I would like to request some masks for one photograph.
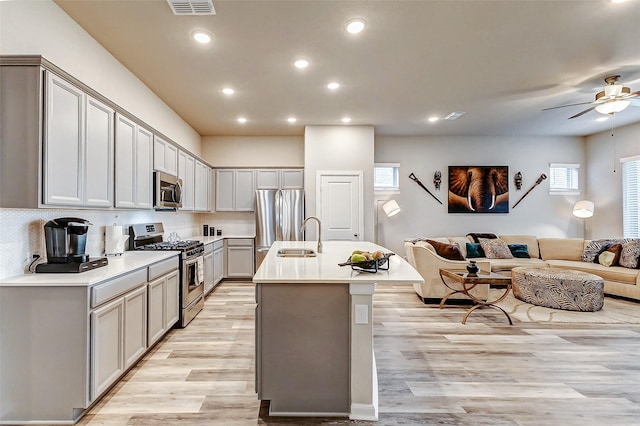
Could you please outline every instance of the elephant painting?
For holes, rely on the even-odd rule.
[[[449,194],[448,213],[509,213],[509,195],[508,166],[483,166],[473,167],[449,166]]]

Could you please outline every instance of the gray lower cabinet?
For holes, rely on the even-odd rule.
[[[148,301],[148,347],[152,346],[178,321],[179,313],[179,285],[178,262],[177,258],[173,258],[154,265],[149,268]]]
[[[175,256],[91,286],[59,283],[42,285],[0,286],[0,314],[5,321],[0,321],[0,424],[50,423],[71,424],[141,358],[153,343],[161,338],[178,320],[179,308],[179,257]],[[148,340],[157,314],[161,319],[161,332],[153,334],[153,340]]]
[[[108,388],[124,371],[123,347],[124,325],[124,300],[120,298],[97,309],[91,313],[91,338],[92,342],[91,359],[91,400],[93,400]]]
[[[214,266],[213,270],[214,280],[214,286],[218,284],[224,277],[224,244],[223,240],[220,240],[213,243],[213,258]]]
[[[99,396],[106,390],[131,366],[147,351],[147,272],[145,268],[98,285],[91,289],[92,310],[90,315],[91,333],[90,337],[91,357],[91,402]]]
[[[147,286],[142,286],[94,310],[91,314],[91,395],[93,400],[106,390],[130,367],[146,352],[147,346],[146,336],[147,328]]]
[[[254,269],[254,240],[249,238],[231,238],[225,239],[226,249],[226,277],[231,278],[249,278],[253,277]]]
[[[213,243],[205,245],[204,250],[204,292],[205,296],[213,290],[214,286],[214,250]]]
[[[124,361],[125,369],[127,369],[136,363],[146,351],[147,347],[147,288],[146,286],[129,293],[124,298]]]

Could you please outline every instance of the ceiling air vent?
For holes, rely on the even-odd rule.
[[[216,15],[212,0],[167,0],[168,3],[172,10],[175,15]]]

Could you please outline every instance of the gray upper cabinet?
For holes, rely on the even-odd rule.
[[[304,173],[303,169],[255,169],[256,177],[256,189],[304,189],[303,177]]]
[[[235,170],[231,169],[220,169],[216,171],[215,209],[217,211],[235,211],[234,193],[235,189]]]
[[[0,162],[0,207],[11,208],[72,207],[111,208],[114,202],[114,109],[98,100],[78,84],[72,84],[70,79],[63,78],[40,66],[41,65],[0,66]]]
[[[182,178],[182,205],[181,210],[187,210],[192,211],[194,210],[195,196],[195,161],[194,157],[185,152],[180,149],[178,157],[178,175],[181,180]]]
[[[84,205],[95,207],[111,207],[114,203],[114,119],[115,115],[113,109],[87,95],[86,102],[86,127],[85,131],[86,137],[85,151],[84,190]]]
[[[154,136],[154,149],[153,153],[154,161],[154,170],[163,172],[174,176],[178,176],[178,148],[172,144],[157,136]]]
[[[256,190],[267,189],[280,189],[280,170],[276,169],[259,169],[255,171],[256,175]]]
[[[194,211],[203,212],[209,211],[209,167],[205,164],[197,160],[196,159],[195,164],[194,207]]]
[[[152,205],[152,146],[153,136],[151,132],[125,117],[117,113],[116,118],[116,140],[115,144],[116,160],[116,203],[116,207],[125,208],[141,208],[150,209]]]
[[[136,207],[141,208],[150,209],[153,207],[152,202],[152,195],[153,185],[152,178],[153,174],[152,171],[153,137],[152,133],[148,130],[138,126],[136,145],[136,167],[135,171],[136,193]]]
[[[304,169],[282,169],[279,171],[280,175],[280,189],[304,189]]]
[[[81,90],[52,74],[46,73],[46,100],[43,159],[44,181],[44,204],[71,206],[112,207],[113,203],[113,133],[114,111],[104,104],[90,97]]]
[[[197,211],[210,211],[209,179],[202,171],[209,167],[202,161],[199,184],[195,183],[195,157],[184,153],[186,171],[180,171],[177,145],[171,141],[153,135],[158,133],[92,89],[63,71],[40,56],[0,56],[0,208],[94,208],[153,209],[153,168],[172,175],[186,174],[186,210],[194,210],[194,202],[199,201]],[[195,200],[196,185],[204,188],[205,182],[207,186],[201,199]]]
[[[254,211],[255,187],[255,174],[253,169],[218,169],[216,172],[216,211]]]
[[[82,187],[82,178],[84,143],[83,144],[84,96],[83,92],[54,75],[47,73],[46,84],[46,100],[44,152],[44,203],[52,204],[81,206],[83,202]]]

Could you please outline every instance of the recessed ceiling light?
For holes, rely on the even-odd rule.
[[[349,117],[343,117],[341,121],[344,123],[349,123],[351,122],[351,118]]]
[[[626,0],[609,0],[609,2],[614,3],[622,3],[628,1]]]
[[[327,88],[331,90],[335,90],[339,88],[340,86],[340,84],[336,82],[331,82],[327,84]]]
[[[428,122],[433,123],[437,122],[440,118],[436,116],[432,116],[427,119]]]
[[[235,93],[234,89],[227,87],[226,87],[222,89],[222,92],[226,95],[233,95]]]
[[[595,121],[600,122],[606,121],[609,120],[610,117],[608,116],[603,116],[596,118]]]
[[[298,120],[294,117],[290,117],[286,119],[288,120],[287,121],[290,123],[294,123]]]
[[[345,27],[346,31],[352,34],[356,34],[361,32],[365,28],[366,24],[365,20],[361,18],[355,18],[346,22]]]
[[[444,117],[444,120],[449,120],[449,121],[458,119],[460,117],[466,113],[463,111],[454,111]]]
[[[200,43],[205,44],[211,42],[212,38],[211,34],[205,31],[199,30],[192,32],[192,38],[196,41]]]
[[[238,123],[239,123],[243,124],[247,122],[247,119],[244,117],[238,117],[237,119]]]
[[[301,69],[307,68],[309,65],[309,61],[305,59],[301,58],[296,58],[298,59],[294,59],[293,63],[296,68]]]

